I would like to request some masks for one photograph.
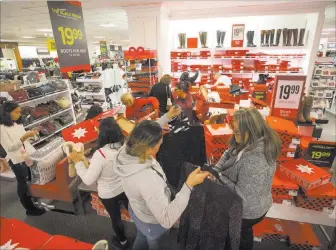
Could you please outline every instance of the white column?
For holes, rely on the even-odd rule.
[[[130,37],[130,45],[134,47],[142,46],[146,49],[157,50],[158,55],[159,75],[163,74],[168,73],[169,69],[169,58],[168,35],[168,16],[169,12],[167,8],[164,4],[160,3],[156,4],[133,6],[127,7],[124,8],[127,14],[128,20],[129,29]]]

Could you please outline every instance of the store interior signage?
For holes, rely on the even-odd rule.
[[[307,152],[304,158],[308,161],[317,166],[324,167],[331,167],[334,159],[335,159],[336,155],[336,144],[319,142],[317,143],[311,142],[309,145]]]
[[[53,31],[59,60],[60,68],[62,72],[67,72],[79,70],[90,71],[90,63],[87,43],[83,17],[81,3],[77,1],[47,1]]]
[[[108,52],[107,54],[107,45],[106,41],[100,41],[100,52],[102,56],[107,56]]]
[[[48,49],[46,48],[36,48],[36,51],[37,55],[50,55],[50,53]]]
[[[232,27],[232,33],[231,46],[234,47],[243,47],[244,41],[244,37],[245,25],[243,24],[234,24]]]

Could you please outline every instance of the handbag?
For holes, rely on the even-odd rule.
[[[18,102],[22,102],[28,100],[28,97],[26,91],[22,89],[14,91],[12,91],[9,92],[9,94],[13,99],[14,101]]]
[[[42,123],[38,126],[40,130],[40,133],[44,136],[48,136],[54,133],[56,130],[57,129],[56,126],[49,121]]]
[[[37,88],[32,88],[26,89],[27,95],[28,93],[28,98],[31,99],[35,99],[43,96],[44,94],[43,95],[43,90],[39,87],[35,87]]]
[[[63,109],[69,108],[71,105],[71,101],[65,98],[66,97],[61,97],[61,98],[54,101]]]
[[[56,87],[48,83],[47,84],[43,84],[45,85],[40,86],[41,90],[46,94],[52,93],[57,91]]]
[[[172,105],[171,98],[169,97],[168,90],[168,86],[166,86],[166,91],[167,99],[167,103],[166,110],[169,110],[170,109]]]
[[[32,115],[32,112],[34,108],[27,106],[26,107],[22,107],[21,110],[21,118],[23,122],[23,125],[28,125],[28,124],[33,122],[34,119]]]
[[[49,115],[49,112],[47,108],[43,107],[35,107],[32,111],[31,113],[34,119],[40,119]]]
[[[62,115],[64,116],[61,116],[57,119],[60,123],[63,127],[64,126],[71,123],[72,121],[73,123],[73,120],[71,116],[67,115]]]
[[[52,84],[56,89],[60,91],[68,89],[67,88],[67,86],[65,82],[61,80],[55,80],[57,81],[53,81]]]

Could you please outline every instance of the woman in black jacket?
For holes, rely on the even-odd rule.
[[[172,79],[170,75],[167,74],[162,77],[158,83],[153,86],[148,96],[152,96],[157,98],[159,102],[159,104],[160,116],[164,115],[169,109],[171,107],[167,107],[167,101],[169,97],[172,104],[174,101],[171,90],[170,86],[171,82]]]

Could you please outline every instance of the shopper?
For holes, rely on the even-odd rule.
[[[272,180],[276,166],[276,158],[279,154],[281,149],[280,140],[276,132],[269,127],[257,109],[253,108],[237,110],[233,118],[233,131],[234,135],[230,142],[230,147],[223,155],[217,164],[215,168],[221,174],[221,180],[238,193],[243,200],[243,219],[242,224],[240,250],[253,250],[253,232],[252,227],[263,219],[272,204],[272,196],[271,192]]]
[[[98,195],[105,208],[110,216],[112,223],[112,227],[116,235],[117,236],[112,238],[112,243],[116,246],[122,249],[126,249],[129,245],[125,232],[124,224],[121,219],[120,207],[119,203],[122,202],[127,209],[128,207],[128,201],[121,184],[120,177],[115,172],[113,168],[114,161],[112,159],[116,156],[117,152],[124,142],[124,137],[118,124],[113,117],[109,117],[100,121],[99,128],[99,133],[97,143],[97,149],[93,155],[92,160],[91,158],[89,168],[86,168],[84,164],[85,157],[83,153],[72,152],[69,157],[70,160],[75,163],[75,167],[79,176],[86,185],[91,185],[97,182]]]
[[[228,76],[224,75],[223,75],[220,73],[216,73],[214,76],[214,78],[216,81],[214,85],[213,86],[221,85],[226,87],[229,88],[232,84],[231,80]]]
[[[134,250],[147,249],[147,243],[150,249],[162,249],[160,246],[160,237],[170,228],[174,225],[186,208],[189,200],[192,188],[197,185],[203,182],[209,174],[208,172],[203,172],[198,169],[190,174],[182,188],[175,196],[174,191],[167,182],[167,179],[160,165],[153,156],[157,153],[162,142],[162,130],[160,126],[157,122],[147,120],[138,124],[133,130],[127,143],[122,147],[118,153],[116,161],[116,171],[122,178],[122,184],[125,192],[130,201],[129,212],[137,228],[137,236],[133,248]],[[172,118],[171,111],[159,119],[163,119]]]
[[[29,169],[25,163],[23,152],[25,150],[27,154],[31,153],[35,150],[28,140],[29,138],[34,137],[39,132],[36,130],[25,131],[24,127],[21,123],[21,108],[16,102],[9,101],[2,104],[0,108],[0,129],[1,131],[0,142],[7,155],[6,158],[9,159],[9,164],[17,179],[17,192],[21,203],[26,210],[26,215],[31,216],[38,216],[44,214],[45,210],[35,207],[28,193],[27,179],[30,178],[30,173]]]
[[[159,102],[159,106],[160,116],[164,115],[168,110],[171,106],[174,101],[174,99],[172,95],[171,88],[170,89],[171,79],[172,79],[170,75],[167,74],[162,77],[158,83],[153,86],[149,94],[149,96],[151,96],[156,97]]]
[[[93,119],[94,118],[100,114],[103,113],[103,109],[100,105],[96,104],[93,104],[89,109],[87,112],[87,116],[86,116],[85,120]]]

